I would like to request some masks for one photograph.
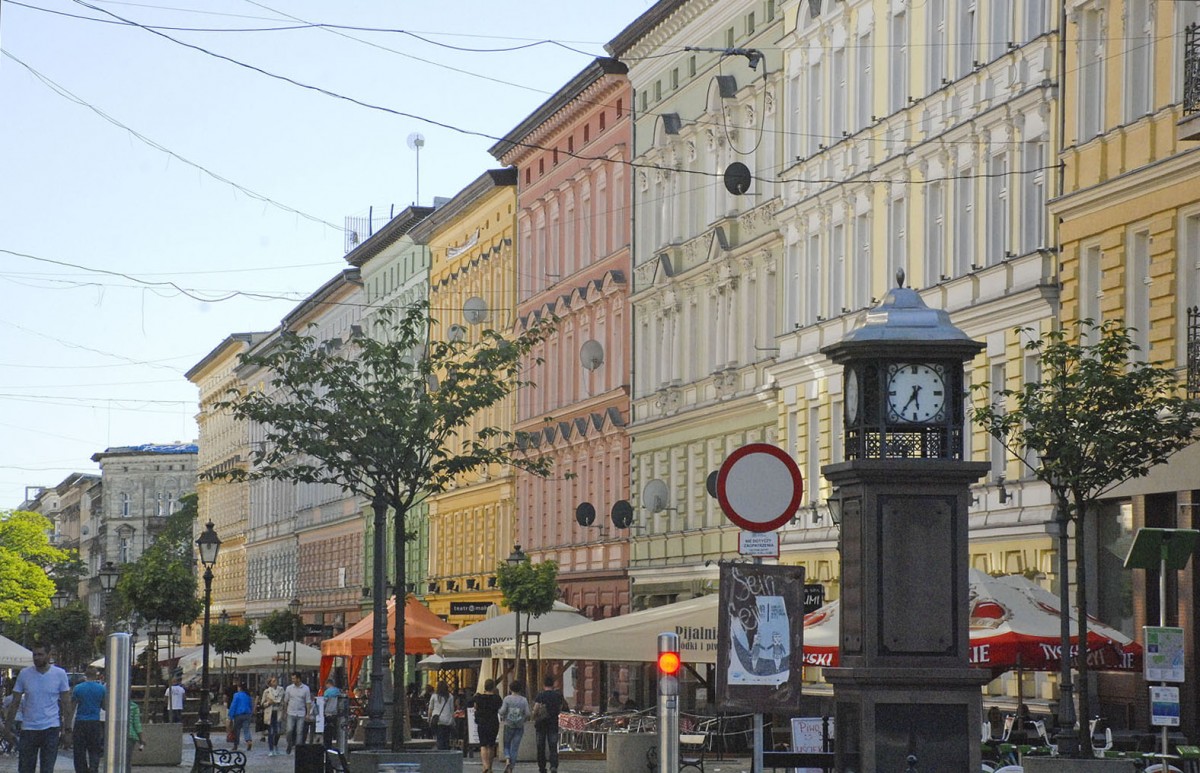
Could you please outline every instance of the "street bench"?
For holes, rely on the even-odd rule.
[[[195,749],[195,768],[202,773],[245,773],[246,756],[242,752],[223,749],[214,749],[211,739],[191,735]]]

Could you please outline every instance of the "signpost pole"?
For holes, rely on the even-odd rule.
[[[763,735],[764,727],[763,714],[760,712],[755,712],[753,716],[753,723],[755,742],[752,748],[752,765],[751,769],[752,773],[763,773],[763,750],[764,742]],[[753,558],[753,563],[757,565],[762,565],[762,559],[757,556]]]
[[[1167,600],[1166,578],[1169,543],[1169,539],[1163,539],[1160,544],[1159,579],[1159,625],[1162,629],[1167,626],[1166,604]],[[1169,728],[1165,723],[1161,729],[1161,763],[1160,770],[1164,771],[1168,770],[1168,756]],[[1168,682],[1162,681],[1161,686],[1166,687]]]

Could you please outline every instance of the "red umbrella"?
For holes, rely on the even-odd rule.
[[[970,570],[970,662],[973,667],[986,668],[998,673],[1017,668],[1050,671],[1058,670],[1061,649],[1059,604],[1055,596],[1021,575],[993,577],[976,570]],[[1090,617],[1087,653],[1089,667],[1100,670],[1140,670],[1143,649],[1126,635]],[[834,601],[805,616],[804,660],[807,665],[838,666],[838,602]],[[1077,626],[1072,615],[1072,655],[1078,654]]]

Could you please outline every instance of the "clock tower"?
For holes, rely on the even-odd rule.
[[[844,340],[821,350],[844,369],[845,460],[825,466],[821,472],[833,485],[842,508],[840,668],[825,670],[826,679],[834,686],[838,769],[847,773],[905,769],[908,756],[916,756],[919,770],[979,770],[980,763],[981,688],[991,675],[968,666],[968,509],[971,484],[987,473],[988,464],[964,461],[965,411],[964,365],[985,347],[951,324],[946,311],[927,307],[915,290],[904,287],[904,273],[899,271],[897,285]]]

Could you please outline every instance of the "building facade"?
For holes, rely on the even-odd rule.
[[[1195,397],[1199,369],[1195,354],[1200,332],[1193,310],[1200,302],[1200,128],[1183,109],[1190,71],[1192,93],[1200,95],[1200,50],[1187,51],[1188,26],[1200,24],[1200,3],[1111,0],[1107,2],[1067,2],[1065,141],[1059,157],[1063,164],[1064,188],[1049,210],[1060,223],[1062,258],[1062,325],[1088,319],[1098,322],[1117,320],[1131,327],[1142,358],[1172,365]],[[1159,624],[1158,572],[1125,571],[1120,564],[1139,527],[1198,528],[1200,500],[1196,484],[1200,470],[1200,449],[1192,445],[1145,477],[1115,488],[1085,522],[1087,537],[1096,547],[1088,568],[1090,613],[1130,635],[1138,635],[1142,626]],[[1146,685],[1140,674],[1097,674],[1093,690],[1102,714],[1135,728],[1149,725]],[[1194,559],[1184,570],[1169,575],[1168,625],[1182,626],[1186,633],[1185,668],[1196,668],[1197,570]],[[1194,685],[1182,687],[1181,731],[1190,736],[1197,734],[1200,696]]]
[[[413,229],[413,239],[428,245],[431,262],[430,285],[431,340],[446,340],[451,336],[475,341],[481,330],[512,331],[516,317],[515,227],[517,206],[515,169],[488,170]],[[496,467],[464,475],[455,487],[428,498],[429,538],[429,565],[425,599],[432,612],[460,626],[483,619],[487,606],[502,599],[495,585],[495,568],[508,556],[516,534],[515,471],[507,467]],[[472,436],[486,426],[511,431],[515,424],[515,397],[511,396],[474,416],[462,434]]]

